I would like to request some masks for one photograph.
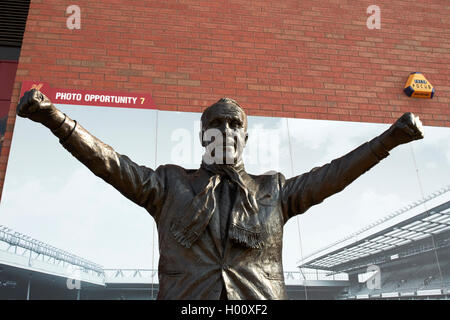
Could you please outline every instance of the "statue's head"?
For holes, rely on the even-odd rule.
[[[227,98],[223,98],[206,109],[205,109],[201,117],[201,126],[200,139],[202,144],[205,148],[205,154],[203,158],[205,162],[220,164],[240,164],[242,161],[242,154],[248,138],[247,127],[247,117],[244,111],[237,102],[232,99]]]

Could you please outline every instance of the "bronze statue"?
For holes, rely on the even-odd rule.
[[[18,105],[18,115],[43,124],[50,129],[64,147],[95,174],[113,186],[127,198],[146,209],[154,218],[158,227],[160,251],[158,299],[286,299],[282,262],[283,225],[293,216],[303,213],[310,207],[321,202],[326,198],[340,191],[388,155],[390,150],[399,145],[423,138],[423,131],[421,121],[411,113],[405,113],[384,133],[343,156],[311,171],[286,180],[281,173],[257,176],[246,173],[242,160],[243,149],[247,141],[247,119],[244,111],[235,100],[222,98],[203,112],[200,137],[205,150],[201,167],[194,171],[174,165],[162,165],[155,170],[136,164],[126,156],[119,154],[85,130],[82,126],[61,112],[40,91],[32,90],[25,93]]]

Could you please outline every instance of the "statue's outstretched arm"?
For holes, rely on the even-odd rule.
[[[421,121],[411,113],[405,113],[387,130],[379,136],[364,144],[340,158],[336,159],[321,167],[314,168],[309,172],[292,178],[285,181],[280,181],[282,194],[281,199],[285,221],[294,215],[303,213],[313,205],[320,203],[326,198],[342,190],[361,175],[370,169],[380,161],[389,155],[389,151],[399,145],[423,138],[423,130]]]
[[[163,197],[164,183],[163,170],[155,171],[149,168],[136,164],[126,156],[118,153],[110,146],[104,143],[90,133],[74,120],[71,119],[55,107],[47,97],[38,90],[34,89],[26,92],[20,100],[17,109],[18,115],[42,124],[51,130],[54,135],[58,137],[61,144],[74,156],[95,174],[110,184],[129,199],[151,211],[157,211]]]

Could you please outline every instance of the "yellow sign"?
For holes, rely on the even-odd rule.
[[[404,90],[405,94],[411,97],[420,98],[427,98],[429,99],[433,98],[435,91],[433,86],[428,81],[423,74],[418,72],[415,72],[410,74],[405,86]]]

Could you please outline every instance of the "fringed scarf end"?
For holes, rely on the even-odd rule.
[[[190,248],[195,241],[197,240],[198,236],[196,233],[185,229],[184,230],[180,230],[180,228],[174,223],[170,226],[170,230],[172,234],[175,238],[177,242],[187,248]]]
[[[230,236],[234,241],[247,246],[254,249],[261,249],[263,246],[262,235],[259,231],[259,233],[249,231],[238,227],[234,225],[230,228]]]

